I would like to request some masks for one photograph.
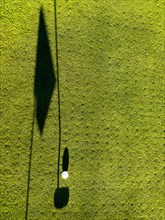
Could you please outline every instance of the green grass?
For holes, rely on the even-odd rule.
[[[61,100],[62,145],[61,150],[61,159],[64,148],[68,147],[70,156],[69,171],[69,178],[65,180],[60,179],[60,186],[68,186],[70,192],[69,203],[65,208],[58,210],[54,208],[54,194],[57,182],[58,132],[58,107],[57,86],[55,89],[51,101],[42,137],[35,119],[28,216],[28,220],[87,220],[163,220],[164,187],[163,174],[164,160],[163,137],[163,91],[164,87],[163,68],[164,57],[163,10],[163,1],[141,0],[126,1],[112,0],[93,1],[62,0],[57,2],[60,88]],[[34,82],[38,36],[39,16],[41,4],[43,8],[53,63],[56,71],[55,46],[54,13],[53,1],[25,1],[17,0],[9,1],[3,0],[1,14],[2,25],[1,32],[1,155],[1,220],[18,220],[25,219],[26,200],[29,157],[34,105]]]

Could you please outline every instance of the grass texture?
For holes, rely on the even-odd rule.
[[[164,85],[163,70],[164,47],[163,20],[163,0],[81,0],[57,0],[57,18],[59,81],[60,81],[61,147],[60,173],[63,150],[67,147],[69,151],[69,177],[66,181],[60,178],[60,186],[69,188],[69,204],[61,209],[55,209],[54,204],[54,195],[57,184],[57,173],[59,134],[58,95],[54,12],[54,2],[49,0],[30,1],[12,0],[13,1],[1,0],[1,23],[1,183],[1,220],[25,220],[30,147],[32,145],[28,216],[28,220],[163,220],[164,188],[163,174],[164,162],[163,135],[163,109],[164,105],[163,94]],[[49,87],[50,80],[46,78],[45,83],[48,81],[46,98],[42,100],[44,89],[39,90],[35,82],[37,75],[44,67],[44,62],[47,63],[47,71],[56,77],[51,79],[55,82]],[[45,27],[46,50],[38,48],[41,6]],[[38,120],[36,116],[36,99],[41,100],[41,107],[38,103]],[[42,59],[42,54],[46,53],[47,48],[46,60]],[[42,103],[46,103],[42,113]],[[42,123],[37,122],[43,117]],[[38,65],[37,58],[41,58]]]

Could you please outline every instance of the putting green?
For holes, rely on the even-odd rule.
[[[1,118],[1,220],[20,220],[28,218],[28,220],[124,220],[163,220],[164,188],[163,174],[164,160],[163,137],[163,93],[164,83],[163,78],[164,38],[163,29],[164,19],[163,0],[129,0],[125,1],[115,0],[63,0],[57,1],[57,16],[58,58],[60,87],[61,141],[60,168],[59,186],[62,190],[56,191],[57,185],[59,142],[58,88],[55,37],[54,4],[53,0],[26,1],[16,0],[11,1],[1,0],[1,23]],[[58,194],[67,192],[69,202],[62,208],[54,207],[54,200],[55,190]],[[63,154],[65,148],[69,150],[68,167],[69,178],[65,179],[61,178]],[[31,150],[30,184],[28,189],[29,158],[30,148]],[[43,69],[50,75],[41,77]],[[29,206],[27,210],[27,190]]]

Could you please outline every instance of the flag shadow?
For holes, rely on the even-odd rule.
[[[34,91],[35,99],[36,107],[35,105],[37,123],[41,135],[42,135],[45,124],[45,122],[48,112],[51,100],[52,95],[55,87],[56,79],[55,77],[53,65],[49,43],[48,35],[47,34],[46,25],[44,17],[43,9],[41,7],[40,14],[39,26],[38,35],[38,41],[37,48],[36,63],[35,74]]]

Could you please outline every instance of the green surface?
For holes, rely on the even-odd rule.
[[[163,0],[129,0],[125,1],[115,0],[82,0],[62,0],[57,2],[59,61],[61,104],[62,139],[61,156],[65,147],[69,149],[70,160],[69,167],[69,178],[65,180],[60,179],[60,186],[68,186],[70,193],[69,202],[67,206],[60,210],[54,208],[54,194],[57,184],[58,134],[58,111],[57,84],[55,87],[51,101],[42,136],[41,135],[35,118],[34,131],[28,216],[28,220],[125,220],[163,220],[164,188],[163,174],[164,160],[163,137],[163,88],[163,72],[164,44],[163,21],[164,17]],[[53,1],[45,0],[41,1],[1,0],[1,23],[1,141],[1,220],[20,220],[25,219],[29,158],[34,106],[34,79],[35,73],[40,9],[42,4],[53,64],[56,71],[55,46],[54,10]]]

